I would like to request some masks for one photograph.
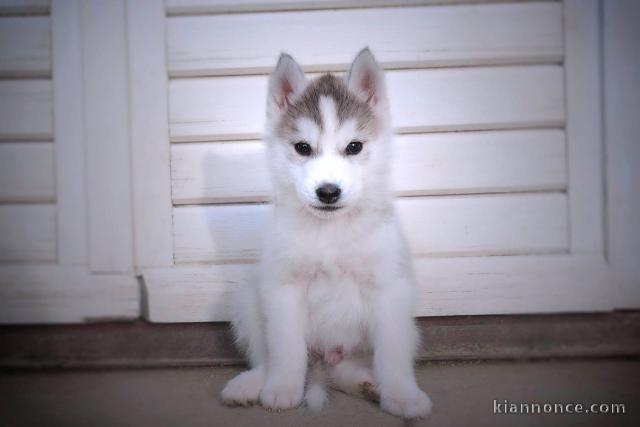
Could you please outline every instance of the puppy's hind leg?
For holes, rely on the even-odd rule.
[[[251,369],[240,374],[229,381],[221,392],[222,403],[231,406],[249,406],[257,402],[265,380],[266,372],[266,349],[264,341],[260,306],[255,288],[246,286],[237,290],[234,294],[234,311],[232,317],[232,325],[237,345],[248,356]]]
[[[375,383],[371,366],[371,357],[360,356],[358,357],[348,357],[344,358],[336,365],[329,368],[329,377],[332,387],[340,391],[350,394],[363,397],[368,400],[378,402],[380,398]]]
[[[310,369],[308,374],[307,387],[304,397],[305,405],[313,411],[319,411],[328,403],[328,394],[326,386],[326,373],[323,365],[321,361],[317,361]]]

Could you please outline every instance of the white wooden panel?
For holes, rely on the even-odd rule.
[[[87,189],[86,161],[85,153],[82,51],[82,36],[80,14],[80,0],[54,0],[51,12],[53,49],[53,74],[55,117],[55,139],[58,222],[58,263],[64,266],[86,266],[88,262]]]
[[[544,256],[522,256],[463,258],[423,258],[415,261],[419,289],[416,316],[423,316],[534,313],[596,311],[607,311],[612,309],[612,296],[608,287],[605,261],[600,257],[575,257],[564,255],[548,255]],[[148,299],[147,319],[154,322],[187,322],[230,321],[231,294],[236,286],[249,286],[255,279],[255,264],[243,265],[220,265],[201,267],[177,267],[144,271],[145,286]]]
[[[308,70],[346,70],[356,52],[368,45],[385,68],[516,63],[529,62],[559,62],[563,56],[562,7],[560,3],[526,3],[443,7],[413,7],[345,10],[338,13],[332,10],[325,11],[240,14],[169,18],[168,26],[169,72],[175,76],[266,73],[271,70],[280,52],[284,50],[293,55]],[[450,31],[453,27],[465,31]]]
[[[49,0],[3,0],[0,3],[0,14],[4,15],[17,14],[23,15],[24,14],[46,14],[49,10]]]
[[[12,17],[10,18],[0,18],[0,57],[0,76],[48,76],[51,72],[51,36],[49,18],[43,17]]]
[[[640,40],[640,2],[633,0],[619,0],[614,2],[604,2],[604,65],[606,121],[606,175],[608,204],[607,209],[607,239],[608,259],[611,265],[616,283],[620,291],[617,307],[640,309],[640,203],[640,122],[639,118],[640,104],[640,51],[637,47]]]
[[[22,205],[11,205],[0,205],[0,261],[54,261],[56,256],[55,209],[55,205],[46,204]]]
[[[128,0],[127,7],[129,89],[133,185],[134,231],[136,259],[136,267],[164,266],[173,264],[172,220],[171,213],[170,150],[168,124],[167,74],[165,52],[165,20],[163,3],[156,0]]]
[[[568,246],[567,201],[565,195],[560,193],[454,197],[418,198],[413,197],[397,199],[396,206],[414,254],[418,256],[439,256],[515,254],[566,251]]]
[[[260,141],[248,141],[229,143],[214,143],[174,144],[171,148],[171,163],[172,195],[174,204],[187,204],[256,201],[268,201],[270,189],[270,178],[267,169],[264,144]]]
[[[145,293],[147,300],[147,309],[144,314],[147,320],[154,322],[186,322],[227,321],[231,320],[231,294],[236,286],[246,286],[255,280],[255,266],[250,264],[229,264],[201,267],[174,267],[143,270]]]
[[[563,69],[559,66],[512,67],[500,67],[416,70],[397,70],[386,73],[395,128],[400,132],[474,130],[528,127],[559,127],[564,123]],[[237,139],[256,139],[262,130],[266,96],[266,76],[244,76],[171,80],[170,85],[170,132],[173,141],[191,141]]]
[[[566,56],[565,66],[566,76],[567,120],[566,128],[568,144],[569,175],[570,235],[572,253],[587,254],[604,254],[604,172],[602,117],[600,39],[600,29],[599,6],[597,0],[565,0]]]
[[[174,208],[174,258],[176,262],[202,262],[255,260],[258,256],[258,250],[261,246],[263,232],[268,225],[272,206],[265,204],[255,205],[233,205],[184,207]]]
[[[432,134],[397,135],[392,170],[392,183],[398,195],[460,194],[479,193],[535,191],[558,191],[566,189],[567,179],[564,131],[556,130],[525,130],[521,131],[497,131]]]
[[[139,293],[135,277],[131,275],[92,275],[84,267],[63,267],[55,265],[0,265],[0,323],[75,323],[134,319],[139,316]]]
[[[404,6],[438,4],[492,3],[512,1],[514,0],[165,0],[168,14],[192,14],[215,13],[242,12],[287,10],[307,10],[330,9],[375,7],[386,6]]]
[[[130,272],[133,268],[133,244],[129,128],[126,28],[126,8],[123,0],[103,2],[98,0],[82,1],[83,56],[86,158],[89,230],[89,258],[91,270],[97,272]]]
[[[395,137],[392,171],[393,187],[397,195],[465,194],[522,191],[540,191],[563,190],[566,186],[566,166],[564,133],[559,130],[534,130],[530,131],[498,131],[399,135]],[[181,204],[244,202],[269,200],[270,180],[267,169],[264,143],[257,141],[248,142],[179,144],[172,147],[172,193],[174,203]]]
[[[52,86],[50,80],[0,80],[0,140],[22,139],[51,139],[53,130]]]
[[[54,150],[53,144],[45,142],[39,143],[0,143],[0,202],[47,202],[55,200]]]
[[[401,198],[395,203],[414,254],[418,256],[459,256],[559,252],[566,251],[568,243],[567,204],[566,195],[557,193],[454,197],[444,196],[429,198]],[[178,207],[174,209],[174,238],[176,262],[222,262],[258,259],[264,228],[268,226],[271,204]]]

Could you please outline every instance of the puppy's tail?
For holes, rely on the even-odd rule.
[[[307,389],[305,393],[305,403],[307,407],[313,411],[319,411],[327,404],[329,396],[327,389],[327,376],[322,363],[319,361],[312,365],[309,371]]]

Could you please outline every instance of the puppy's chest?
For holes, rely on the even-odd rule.
[[[357,257],[347,257],[318,264],[314,275],[307,285],[306,297],[308,316],[308,337],[310,347],[322,352],[341,346],[347,353],[365,346],[368,327],[370,323],[370,303],[371,295],[375,290],[375,278],[370,265]]]

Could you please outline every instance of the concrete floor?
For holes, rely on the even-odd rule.
[[[380,411],[374,404],[335,392],[328,407],[320,413],[312,413],[303,408],[281,413],[269,413],[261,408],[227,408],[220,405],[217,395],[225,382],[237,372],[238,368],[205,368],[103,371],[25,372],[0,372],[0,426],[9,426],[303,426],[390,426],[413,425],[450,426],[518,426],[541,425],[572,426],[640,426],[640,361],[626,360],[591,360],[581,361],[434,363],[421,365],[417,370],[420,384],[433,400],[435,410],[428,419],[408,423]],[[497,415],[493,413],[493,399],[514,402],[530,402],[623,403],[627,406],[625,415]]]

